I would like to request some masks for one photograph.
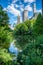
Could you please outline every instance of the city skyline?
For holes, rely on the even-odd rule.
[[[34,3],[34,0],[23,0],[25,1],[21,0],[0,0],[0,5],[2,5],[3,9],[6,10],[7,10],[8,15],[10,19],[9,19],[11,24],[14,25],[12,24],[17,23],[17,16],[19,13],[20,17],[20,21],[22,21],[22,11],[25,9],[23,8],[28,9],[28,18],[30,18],[33,14],[32,7],[32,3]],[[36,6],[37,12],[41,12],[42,6],[42,2],[43,1],[39,0],[40,1],[36,0]],[[13,22],[12,23],[12,21],[13,21]]]

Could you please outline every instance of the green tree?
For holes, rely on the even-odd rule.
[[[43,18],[41,14],[39,14],[33,26],[34,30],[33,28],[34,32],[34,34],[39,35],[43,35]]]
[[[4,26],[8,24],[9,22],[9,18],[6,11],[5,12],[0,4],[0,26]]]
[[[10,43],[12,40],[12,33],[7,30],[5,30],[5,27],[0,27],[0,47],[7,48],[9,48],[10,44]]]
[[[13,57],[12,56],[8,51],[8,49],[10,45],[10,44],[12,41],[12,31],[9,26],[9,18],[7,14],[7,11],[6,13],[0,5],[0,65],[13,65],[12,60]]]
[[[15,45],[17,45],[17,47],[22,49],[25,48],[30,41],[31,37],[30,38],[31,33],[31,30],[30,21],[25,21],[27,22],[21,23],[15,26],[13,33],[14,39],[15,37]]]
[[[26,33],[26,37],[24,37],[24,33],[22,37],[24,37],[23,40],[26,39],[27,36],[29,35],[29,37],[27,39],[28,39],[27,41],[28,41],[28,45],[27,42],[25,41],[26,43],[23,44],[19,46],[22,47],[22,45],[25,47],[24,49],[22,50],[22,53],[21,53],[18,55],[18,61],[21,65],[43,65],[43,24],[42,23],[43,23],[43,17],[41,16],[41,14],[39,14],[36,20],[34,20],[34,23],[30,25],[30,26],[28,27],[27,21],[26,23],[24,21],[25,25],[28,27],[28,31],[27,32],[23,32]],[[31,35],[28,33],[30,31]],[[24,44],[27,44],[27,45],[24,46]],[[30,21],[33,22],[33,20]],[[17,37],[20,36],[19,35]],[[30,40],[30,42],[28,40]],[[21,41],[19,43],[21,43]],[[27,35],[27,34],[29,34]],[[19,39],[20,40],[20,38]],[[21,62],[21,61],[23,61]],[[30,27],[31,26],[31,27]],[[20,28],[21,29],[21,28]],[[17,40],[18,41],[18,40]]]
[[[12,37],[12,33],[11,30],[9,26],[9,18],[7,14],[7,11],[6,13],[0,5],[0,47],[7,48],[9,48],[10,43],[12,40],[11,41]]]

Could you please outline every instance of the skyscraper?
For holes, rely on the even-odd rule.
[[[39,13],[36,11],[36,2],[34,2],[33,7],[33,17],[31,18],[36,19]]]
[[[17,24],[21,23],[20,22],[20,16],[18,14],[17,19]]]
[[[28,10],[24,10],[22,16],[23,14],[22,19],[24,21],[28,20]]]
[[[43,15],[43,0],[42,1],[42,17]]]
[[[34,1],[33,8],[33,15],[37,14],[36,13],[36,3]]]

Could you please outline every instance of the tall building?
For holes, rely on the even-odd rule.
[[[36,11],[36,2],[34,2],[33,7],[33,17],[31,18],[36,19],[39,13]]]
[[[33,6],[33,14],[37,13],[36,12],[36,3],[34,3]]]
[[[43,15],[43,0],[42,1],[42,17]]]
[[[22,16],[23,14],[22,19],[22,21],[24,21],[28,20],[28,10],[24,10]]]
[[[18,14],[17,19],[17,24],[21,23],[20,22],[20,16]]]

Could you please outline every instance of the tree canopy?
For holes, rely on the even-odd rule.
[[[32,38],[30,37],[31,33],[32,30],[31,29],[30,21],[25,21],[27,22],[21,23],[15,26],[13,33],[15,35],[13,35],[16,40],[15,44],[19,46],[17,47],[21,47],[22,49],[25,48],[25,44],[26,46],[28,42],[29,43],[30,40],[28,40]]]
[[[4,26],[8,24],[9,22],[9,18],[7,12],[3,10],[2,6],[0,4],[0,26]]]
[[[23,22],[21,25],[21,23],[15,26],[14,30],[13,34],[14,32],[14,37],[16,41],[15,44],[15,45],[19,45],[18,48],[19,46],[22,50],[23,51],[19,53],[17,58],[19,63],[21,64],[19,65],[43,65],[43,49],[42,51],[43,47],[43,16],[40,14],[39,14],[36,20],[32,20]],[[25,24],[26,27],[24,27]],[[24,30],[25,30],[25,31],[24,32]]]
[[[35,34],[39,35],[43,35],[43,16],[40,14],[39,14],[33,26],[34,32]]]
[[[40,13],[38,16],[36,20],[31,19],[33,20],[28,20],[22,23],[20,23],[16,25],[15,26],[13,31],[10,29],[9,24],[9,18],[7,14],[7,11],[6,13],[0,5],[0,65],[43,65],[43,17]],[[19,52],[17,56],[11,54],[8,50],[9,46],[10,46],[10,42],[13,41],[14,39],[14,45],[20,49],[21,50],[23,51]],[[13,37],[13,40],[12,39]]]

